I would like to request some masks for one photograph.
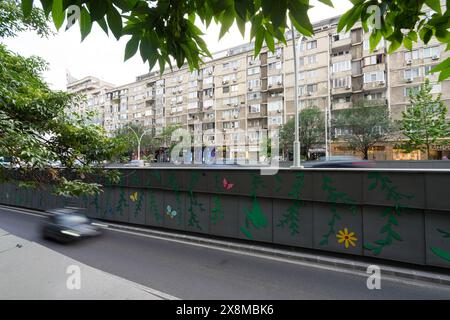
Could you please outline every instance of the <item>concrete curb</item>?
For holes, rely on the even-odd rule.
[[[398,267],[394,267],[377,263],[368,263],[360,262],[348,259],[328,257],[284,249],[278,249],[266,247],[262,245],[252,245],[234,242],[233,240],[227,241],[218,240],[200,236],[195,236],[171,232],[167,232],[118,224],[102,221],[108,224],[108,229],[113,229],[144,234],[158,237],[171,239],[222,248],[238,251],[302,262],[304,262],[353,271],[366,273],[368,266],[375,264],[380,267],[382,274],[392,276],[403,278],[409,280],[414,280],[450,286],[450,276],[443,274]]]
[[[450,286],[450,276],[442,273],[430,272],[400,267],[396,267],[374,262],[375,263],[368,263],[342,258],[335,258],[317,254],[313,254],[284,249],[272,248],[257,244],[250,244],[240,243],[231,239],[226,241],[214,239],[199,235],[187,235],[174,231],[168,232],[157,230],[114,223],[105,220],[97,219],[107,225],[106,229],[130,232],[162,238],[169,239],[213,247],[220,249],[224,249],[254,254],[269,257],[313,264],[320,266],[335,268],[346,271],[352,271],[365,274],[369,265],[376,265],[380,267],[382,275],[386,275],[407,280],[412,280],[443,285]],[[43,216],[50,216],[45,212],[6,206],[1,205],[3,208],[21,211]]]

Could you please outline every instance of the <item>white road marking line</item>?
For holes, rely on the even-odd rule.
[[[347,274],[356,275],[367,278],[367,273],[357,270],[347,270],[342,268],[327,266],[310,262],[301,261],[261,254],[234,249],[222,248],[217,246],[197,243],[160,236],[158,236],[140,233],[138,228],[134,228],[139,232],[114,229],[114,225],[110,225],[102,228],[112,231],[120,232],[139,236],[167,241],[189,245],[217,250],[232,253],[244,255],[261,258],[268,260],[283,262],[298,265],[343,273]],[[433,288],[440,287],[448,288],[448,286],[435,283],[428,283],[424,281],[411,279],[398,278],[388,275],[384,275],[383,278],[389,281],[405,284],[414,285],[420,287],[429,287]],[[0,206],[1,209],[9,210],[43,218],[45,218],[45,215],[33,213],[20,209],[15,209],[8,207]]]
[[[347,270],[342,268],[327,266],[310,262],[291,260],[286,258],[282,258],[256,253],[242,251],[235,249],[222,248],[220,247],[180,240],[167,238],[134,232],[109,228],[108,230],[130,234],[139,236],[184,244],[227,252],[255,257],[275,261],[299,265],[307,267],[320,269],[342,273],[353,275],[357,275],[367,279],[368,274],[362,271],[356,270]],[[439,284],[432,283],[411,279],[412,280],[406,279],[396,278],[389,275],[383,275],[383,279],[389,281],[421,287],[435,288],[438,287],[448,288],[447,286]]]

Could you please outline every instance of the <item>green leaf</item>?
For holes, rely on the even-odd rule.
[[[91,18],[89,13],[85,7],[83,7],[81,8],[80,19],[80,23],[81,41],[83,41],[91,31],[92,29],[92,23]]]
[[[91,16],[92,21],[98,21],[102,19],[107,14],[109,5],[110,5],[110,1],[108,0],[103,0],[99,1],[89,1],[89,9]]]
[[[21,4],[23,13],[23,16],[26,18],[30,16],[33,6],[33,0],[22,0]]]
[[[436,12],[439,13],[441,13],[441,9],[440,0],[425,0],[425,4]]]
[[[275,47],[274,38],[270,32],[266,31],[265,34],[265,40],[266,44],[271,51],[273,52],[275,51]]]
[[[107,35],[109,34],[109,30],[105,19],[103,16],[101,19],[97,20],[97,22],[98,24]]]
[[[59,30],[64,22],[65,18],[65,16],[63,8],[63,0],[55,0],[53,1],[52,10],[52,16],[54,24],[57,30]]]
[[[128,60],[129,59],[136,54],[137,51],[139,47],[140,38],[136,35],[133,35],[129,41],[127,43],[125,50],[125,56],[124,61]]]
[[[334,7],[332,1],[330,0],[319,0],[319,2],[321,2],[331,7]]]
[[[311,36],[313,33],[313,28],[307,13],[309,8],[307,4],[302,3],[299,1],[290,1],[288,6],[289,8],[289,14],[291,21],[294,25],[298,31],[306,36]]]
[[[119,40],[122,35],[122,19],[120,14],[115,7],[111,5],[111,6],[107,13],[107,20],[109,27],[111,30],[116,39]]]

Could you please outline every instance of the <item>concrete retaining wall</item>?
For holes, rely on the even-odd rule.
[[[381,169],[377,171],[357,170],[306,170],[302,171],[284,170],[273,176],[261,176],[259,170],[243,169],[198,169],[167,168],[163,169],[120,169],[122,176],[120,183],[112,185],[104,181],[97,181],[105,184],[105,191],[98,196],[79,198],[79,205],[86,206],[89,216],[103,219],[234,238],[382,258],[417,264],[450,268],[450,171],[393,171]],[[11,184],[2,184],[0,188],[0,203],[43,210],[67,205],[67,199],[50,195],[49,192],[23,189]]]

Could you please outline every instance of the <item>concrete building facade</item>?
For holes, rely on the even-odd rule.
[[[145,126],[153,128],[156,135],[167,125],[178,125],[192,133],[205,133],[204,142],[220,145],[224,144],[235,145],[224,149],[231,155],[258,159],[261,149],[259,145],[266,130],[277,128],[294,116],[294,64],[291,36],[290,32],[286,34],[288,45],[279,45],[273,53],[264,46],[259,57],[253,58],[254,43],[232,48],[215,54],[211,60],[205,62],[200,70],[192,72],[186,67],[171,71],[165,71],[163,75],[156,71],[137,77],[135,82],[118,87],[111,87],[107,84],[89,87],[84,91],[99,113],[99,121],[109,133],[131,121],[140,122]],[[385,41],[381,42],[373,53],[369,51],[369,34],[358,24],[348,32],[337,33],[338,16],[318,22],[314,25],[315,35],[309,39],[297,34],[296,40],[299,70],[299,85],[297,89],[300,107],[316,106],[326,114],[327,129],[334,111],[347,108],[363,101],[367,104],[387,105],[393,119],[400,119],[402,113],[409,104],[408,93],[418,88],[427,77],[432,81],[434,94],[442,94],[442,99],[450,108],[450,81],[437,82],[438,75],[430,75],[430,69],[450,56],[443,45],[432,39],[428,45],[416,44],[411,52],[403,47],[391,55],[387,55]],[[399,151],[381,146],[373,151],[374,158],[382,159],[399,159],[403,157]],[[331,154],[349,153],[345,146],[334,144],[330,149]],[[68,91],[73,91],[87,81],[93,81],[92,76],[69,85]],[[328,137],[340,137],[341,131],[328,132]]]

